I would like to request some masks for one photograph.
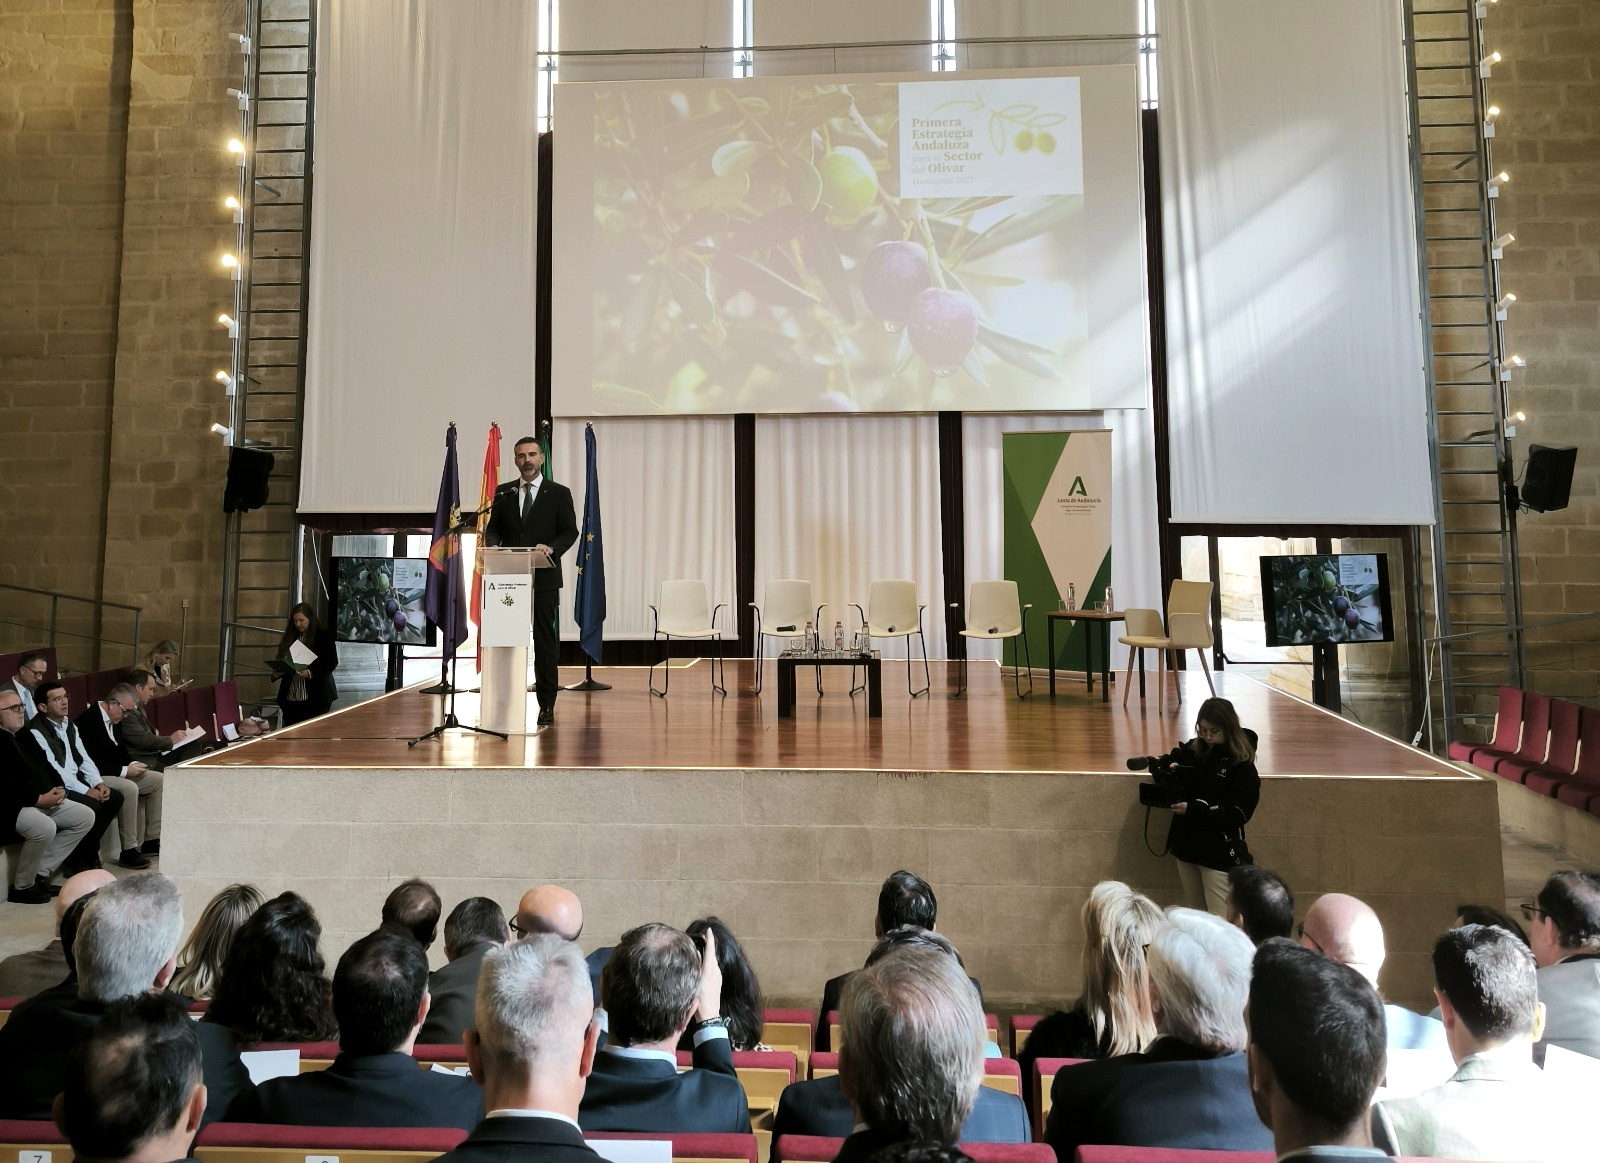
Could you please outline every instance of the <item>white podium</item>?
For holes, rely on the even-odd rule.
[[[528,660],[534,602],[534,571],[551,566],[549,555],[533,547],[494,547],[483,550],[483,586],[479,635],[481,653],[479,725],[508,734],[526,733]]]

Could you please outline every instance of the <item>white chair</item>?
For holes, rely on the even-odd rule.
[[[711,667],[711,687],[713,692],[726,696],[725,677],[725,664],[722,657],[721,636],[716,626],[717,613],[725,606],[721,602],[708,613],[708,601],[705,583],[697,579],[663,580],[659,605],[649,605],[653,618],[653,641],[664,640],[663,666],[665,672],[663,688],[657,691],[653,684],[654,661],[650,666],[649,682],[651,694],[665,698],[670,686],[670,642],[672,638],[711,639],[714,650]],[[719,686],[719,667],[722,672]]]
[[[808,620],[820,629],[822,604],[813,605],[813,588],[810,580],[790,579],[772,579],[766,582],[763,605],[749,604],[755,612],[757,643],[755,693],[761,694],[763,677],[764,643],[766,637],[789,638],[800,637]],[[822,693],[819,665],[816,669],[818,694]]]
[[[1021,689],[1017,642],[1019,638],[1029,674],[1028,695],[1033,691],[1031,656],[1026,635],[1025,618],[1032,605],[1020,603],[1017,583],[1009,580],[974,581],[970,588],[964,629],[959,632],[963,638],[988,640],[1009,639],[1012,643],[1014,685],[1018,698],[1027,697]],[[958,688],[953,697],[960,697],[966,690],[967,660],[964,650],[958,664]],[[949,603],[952,610],[958,608],[958,603]]]
[[[1126,707],[1132,686],[1132,674],[1136,654],[1140,671],[1141,704],[1144,700],[1145,664],[1144,652],[1147,648],[1157,650],[1157,668],[1158,710],[1161,698],[1164,651],[1168,646],[1160,611],[1146,608],[1130,608],[1125,613],[1126,633],[1118,637],[1119,643],[1129,648],[1128,665],[1125,677],[1123,706]]]
[[[1128,634],[1119,637],[1119,642],[1136,650],[1155,649],[1158,653],[1158,712],[1164,709],[1164,675],[1161,662],[1168,653],[1195,650],[1213,697],[1216,691],[1205,655],[1214,642],[1210,621],[1210,601],[1213,587],[1211,582],[1195,582],[1179,579],[1173,581],[1169,594],[1166,627],[1162,632],[1159,614],[1151,610],[1129,610],[1127,620]],[[1130,655],[1128,679],[1131,684],[1132,659]],[[1135,626],[1135,614],[1140,615],[1139,624]],[[1125,688],[1124,707],[1129,692]],[[1168,664],[1176,671],[1174,660]],[[1179,703],[1182,695],[1181,686],[1178,692]]]
[[[927,693],[932,684],[921,617],[926,605],[918,603],[915,582],[908,580],[878,580],[870,584],[866,611],[857,603],[852,603],[861,620],[862,631],[872,638],[902,637],[907,642],[907,685],[910,696],[914,698]],[[921,640],[926,684],[921,690],[913,690],[911,679],[912,658],[910,640],[913,633]],[[851,696],[866,687],[852,684]]]

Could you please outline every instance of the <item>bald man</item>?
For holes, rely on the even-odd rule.
[[[1377,990],[1381,970],[1386,957],[1386,946],[1382,925],[1374,909],[1356,897],[1340,893],[1322,895],[1312,903],[1299,929],[1299,944],[1360,972]],[[1386,1044],[1388,1049],[1410,1049],[1449,1050],[1444,1028],[1440,1021],[1385,1002]]]
[[[79,873],[65,881],[54,901],[56,937],[43,948],[17,954],[0,961],[0,996],[28,998],[64,982],[69,972],[60,934],[61,919],[67,908],[78,900],[116,878],[109,872],[99,868]]]
[[[578,940],[583,928],[583,910],[579,898],[569,890],[557,885],[546,884],[528,889],[520,899],[517,912],[511,923],[512,934],[519,940],[546,933],[558,935],[571,942]],[[608,946],[597,949],[586,958],[595,1006],[600,1004],[599,979],[613,948]],[[600,1019],[604,1030],[603,1012]]]

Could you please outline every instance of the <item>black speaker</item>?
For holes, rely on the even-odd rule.
[[[1568,506],[1577,450],[1571,446],[1547,446],[1535,444],[1528,447],[1524,481],[1521,491],[1521,500],[1531,511],[1542,512],[1562,510]]]
[[[268,501],[269,477],[276,461],[272,454],[258,449],[235,446],[230,451],[224,502],[224,513],[242,512],[261,507]]]

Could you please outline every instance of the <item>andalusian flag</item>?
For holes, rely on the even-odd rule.
[[[480,486],[476,524],[478,535],[470,597],[470,617],[473,624],[481,627],[481,602],[483,569],[484,531],[489,521],[494,495],[499,482],[501,432],[497,423],[492,423],[489,430]],[[479,660],[481,669],[481,642],[479,648]]]

